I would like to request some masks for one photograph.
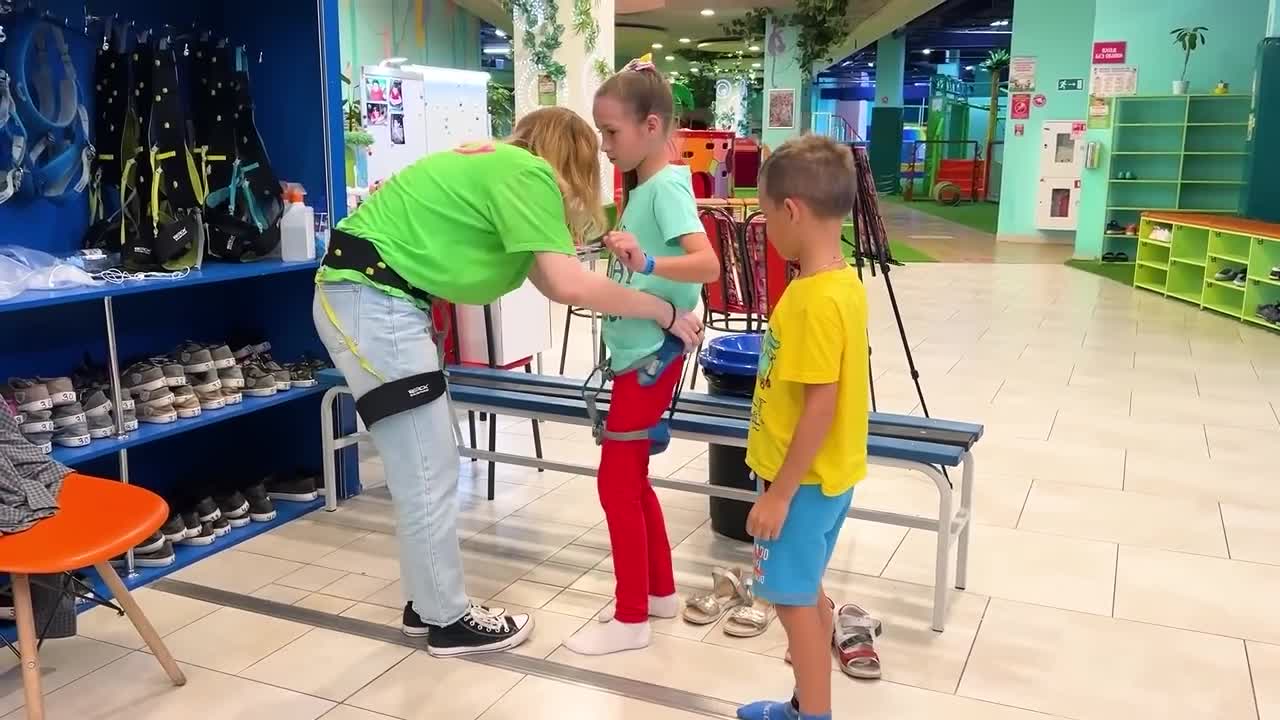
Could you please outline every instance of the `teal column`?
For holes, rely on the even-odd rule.
[[[1280,37],[1280,0],[1270,0],[1269,5],[1269,9],[1265,37]]]
[[[894,33],[883,37],[877,40],[875,95],[875,104],[884,107],[900,107],[904,104],[903,95],[906,42],[905,36]]]
[[[777,24],[771,16],[766,27],[766,55],[764,69],[764,107],[762,141],[768,148],[776,148],[788,140],[806,131],[809,114],[805,93],[811,77],[807,69],[800,66],[797,44],[798,32],[796,28]]]

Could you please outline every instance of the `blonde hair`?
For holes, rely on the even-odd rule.
[[[850,148],[824,136],[809,134],[788,141],[767,157],[759,172],[759,193],[777,204],[787,199],[803,202],[817,217],[824,219],[842,218],[851,212],[857,196],[857,183],[854,159]]]
[[[554,170],[564,201],[564,208],[570,231],[575,241],[580,243],[603,231],[606,225],[601,194],[601,180],[599,158],[600,148],[595,129],[571,109],[560,107],[545,107],[527,114],[516,125],[508,143],[518,146],[545,160]]]

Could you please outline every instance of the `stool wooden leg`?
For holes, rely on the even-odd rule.
[[[28,576],[15,574],[11,578],[14,600],[25,701],[28,720],[41,720],[45,717],[41,684],[41,674],[33,609]]]
[[[169,651],[158,633],[147,618],[114,569],[108,562],[101,562],[94,566],[112,594],[116,602],[123,608],[136,629],[148,647],[155,656],[175,685],[181,686],[186,684],[186,677]]]

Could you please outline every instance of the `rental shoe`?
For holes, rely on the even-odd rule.
[[[53,445],[52,441],[53,437],[53,433],[33,433],[24,435],[24,437],[27,441],[38,449],[44,454],[49,455],[52,451]]]
[[[128,367],[122,375],[120,384],[134,396],[143,391],[155,391],[166,386],[166,379],[162,368],[148,362],[138,362]]]
[[[229,519],[221,516],[209,523],[215,538],[225,536],[231,532],[232,526]]]
[[[292,373],[288,370],[284,368],[266,355],[257,355],[251,363],[251,366],[255,366],[272,375],[277,391],[286,391],[292,388]]]
[[[213,544],[217,536],[214,531],[212,522],[201,522],[197,534],[187,536],[180,544],[192,546],[207,546]]]
[[[201,409],[207,411],[220,410],[226,407],[226,401],[221,389],[209,391],[194,390],[199,401]]]
[[[443,627],[431,627],[428,633],[428,653],[434,657],[454,657],[507,650],[519,646],[528,638],[533,628],[532,617],[526,614],[514,615],[503,614],[499,615],[489,614],[481,608],[473,606],[461,619],[451,625]]]
[[[220,392],[226,406],[237,405],[243,403],[243,393],[238,389],[232,388],[224,386],[219,392]]]
[[[1104,233],[1108,235],[1118,235],[1123,234],[1124,230],[1122,226],[1115,220],[1111,220],[1106,223]]]
[[[189,385],[198,392],[210,393],[221,389],[223,385],[219,375],[216,371],[208,371],[201,373],[194,373],[186,376],[186,384]]]
[[[174,395],[173,407],[179,418],[184,419],[191,419],[200,416],[202,411],[201,406],[201,402],[194,389],[189,386],[181,386],[173,389]]]
[[[269,497],[273,500],[279,500],[295,502],[308,502],[317,499],[316,483],[314,477],[304,476],[298,473],[278,473],[267,477],[264,483]]]
[[[223,370],[236,367],[236,357],[228,346],[224,343],[212,343],[205,346],[209,350],[214,366],[213,370]]]
[[[195,504],[193,510],[201,522],[212,522],[223,516],[219,504],[211,497],[205,497]]]
[[[277,518],[277,513],[263,483],[260,482],[244,489],[243,494],[250,506],[249,517],[254,522],[269,522]]]
[[[171,358],[163,356],[158,356],[151,359],[150,362],[160,368],[163,374],[166,386],[171,387],[176,387],[188,384],[185,369],[183,364]]]
[[[300,388],[304,388],[315,387],[318,383],[314,376],[315,370],[310,364],[303,362],[289,364],[285,366],[285,370],[289,371],[291,387]]]
[[[144,408],[148,407],[165,406],[172,406],[176,398],[173,390],[162,384],[158,388],[151,390],[144,389],[131,391],[136,404],[140,405]]]
[[[60,428],[75,424],[86,424],[87,416],[83,409],[78,402],[72,402],[74,403],[55,406],[52,412],[52,417],[55,427]]]
[[[214,497],[218,504],[222,517],[228,520],[232,528],[239,528],[251,524],[250,511],[250,504],[241,493],[234,491],[227,495],[220,494]]]
[[[88,416],[108,416],[113,408],[111,402],[103,391],[95,387],[81,388],[78,394],[78,401]]]
[[[1233,284],[1239,287],[1245,287],[1247,284],[1247,269],[1241,269],[1236,274],[1233,280]]]
[[[141,422],[152,424],[169,424],[174,422],[179,418],[174,406],[171,398],[169,402],[161,404],[143,404],[137,412],[137,420]]]
[[[174,514],[169,519],[161,528],[159,532],[163,535],[164,538],[172,542],[177,542],[185,539],[187,529],[184,520],[180,514]]]
[[[218,376],[224,388],[239,389],[245,387],[245,381],[242,369],[237,365],[227,368],[222,368],[217,371]]]
[[[1229,282],[1235,279],[1237,270],[1234,268],[1228,267],[1224,267],[1213,276],[1216,281]]]
[[[91,438],[87,424],[83,421],[63,426],[56,430],[52,438],[52,442],[60,446],[70,448],[79,448],[90,444]]]
[[[116,432],[115,423],[109,414],[107,415],[89,415],[86,422],[91,439],[107,439],[113,436]]]
[[[48,390],[44,384],[34,381],[17,378],[9,379],[8,385],[0,389],[4,397],[12,401],[20,411],[25,412],[37,410],[51,410],[54,406]]]
[[[229,345],[233,350],[233,354],[236,360],[243,363],[256,354],[269,353],[272,348],[270,342],[265,340],[260,332],[245,332],[233,337]]]
[[[52,433],[57,429],[53,419],[53,414],[52,410],[35,410],[23,413],[20,423],[20,431],[25,435],[29,435],[43,433]]]
[[[171,356],[174,360],[182,365],[185,372],[189,374],[205,372],[216,369],[213,357],[209,349],[197,343],[188,341],[174,350]]]
[[[76,403],[78,399],[76,390],[70,378],[64,377],[38,378],[38,382],[44,384],[55,407]]]
[[[166,539],[162,533],[157,531],[148,538],[134,547],[135,553],[150,553],[160,549],[164,546]]]
[[[245,385],[242,391],[244,395],[251,397],[268,397],[276,394],[278,388],[275,376],[259,365],[250,363],[243,366]]]
[[[1276,266],[1271,269],[1269,273],[1269,279],[1280,280],[1280,266]]]
[[[138,430],[139,426],[139,422],[135,410],[129,409],[127,410],[122,410],[122,416],[121,421],[122,429],[126,432],[133,432]]]
[[[139,568],[153,568],[168,567],[176,562],[176,554],[171,541],[162,538],[160,544],[156,548],[145,551],[139,548],[134,548],[134,567]],[[110,560],[113,567],[120,569],[127,569],[127,561],[124,555]]]

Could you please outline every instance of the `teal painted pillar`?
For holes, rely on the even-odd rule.
[[[797,46],[798,32],[796,28],[778,24],[771,16],[767,22],[766,33],[767,51],[764,70],[764,106],[762,139],[765,146],[775,148],[806,130],[809,117],[808,101],[805,95],[810,76],[808,71],[800,66]]]
[[[877,40],[875,99],[877,105],[883,107],[900,107],[904,104],[903,95],[906,42],[905,35],[889,34]]]
[[[1267,37],[1280,37],[1280,0],[1270,0],[1269,7],[1268,17],[1265,35]]]
[[[959,77],[960,71],[960,67],[958,63],[946,63],[937,65],[936,74],[951,77]]]

